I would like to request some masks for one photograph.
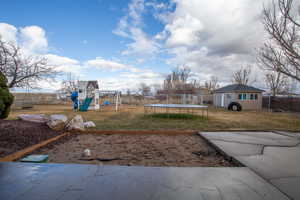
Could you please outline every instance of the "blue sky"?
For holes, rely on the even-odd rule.
[[[110,56],[113,54],[117,54],[120,49],[119,41],[117,36],[112,34],[112,30],[116,27],[116,25],[123,14],[123,9],[127,6],[127,2],[123,1],[91,1],[93,0],[86,1],[82,0],[70,1],[72,0],[62,1],[57,0],[47,1],[38,0],[30,1],[8,0],[1,3],[4,12],[1,12],[1,21],[12,24],[17,27],[23,27],[33,25],[42,27],[46,32],[50,46],[64,56],[75,57],[83,60],[98,56],[99,53],[104,56]],[[88,45],[84,45],[81,41],[88,40]]]
[[[144,82],[150,85],[162,83],[164,76],[174,67],[186,65],[192,69],[195,79],[202,83],[212,76],[218,76],[221,85],[230,83],[232,72],[243,65],[254,64],[254,49],[262,44],[264,33],[259,18],[263,3],[268,3],[270,0],[233,0],[229,1],[221,0],[200,1],[196,0],[53,0],[49,1],[37,0],[1,0],[0,34],[4,40],[14,42],[23,48],[25,53],[45,56],[49,60],[49,64],[66,73],[71,72],[81,79],[88,80],[98,79],[103,89],[116,89],[125,90],[129,88],[136,89],[139,83]],[[253,67],[253,85],[264,88],[262,74],[257,68]],[[44,89],[52,90],[57,89],[64,76],[58,78],[57,82],[51,84],[44,82],[40,83]]]
[[[0,23],[5,23],[13,26],[19,29],[30,26],[37,26],[44,30],[47,41],[47,54],[53,54],[77,60],[81,65],[85,62],[100,57],[106,60],[115,61],[127,65],[131,65],[138,69],[145,70],[151,69],[155,73],[166,73],[171,69],[159,58],[164,55],[162,54],[154,59],[146,59],[141,63],[139,59],[145,59],[132,55],[122,55],[122,52],[126,50],[126,45],[133,40],[113,33],[116,29],[120,20],[128,13],[131,1],[123,0],[78,0],[74,1],[70,0],[54,0],[50,1],[34,0],[25,1],[13,0],[5,0],[1,2],[1,7],[3,11],[0,15]],[[164,29],[164,25],[159,21],[154,19],[150,10],[142,14],[143,20],[148,22],[140,26],[147,32],[147,37],[151,37]],[[121,72],[116,70],[115,72],[90,68],[84,70],[79,74],[81,79],[100,79],[103,77],[113,77]],[[166,2],[168,1],[158,1],[155,3]]]

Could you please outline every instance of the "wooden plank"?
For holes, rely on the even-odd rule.
[[[71,133],[64,133],[64,134],[57,136],[41,142],[32,146],[28,147],[24,149],[11,154],[2,158],[0,158],[0,162],[8,162],[17,160],[34,151],[48,144],[58,140],[59,139]]]

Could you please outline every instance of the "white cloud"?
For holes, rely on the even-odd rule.
[[[27,26],[19,29],[12,25],[5,23],[0,23],[0,36],[2,37],[3,41],[10,42],[16,44],[22,48],[22,51],[28,54],[40,54],[44,53],[48,51],[48,42],[45,31],[44,29],[38,26]]]
[[[199,44],[200,40],[199,33],[203,28],[203,25],[200,20],[188,14],[185,14],[185,16],[179,17],[174,19],[171,24],[167,24],[165,28],[165,31],[170,33],[170,34],[166,42],[167,47],[184,46],[192,46],[196,44]]]
[[[271,0],[252,1],[254,0],[232,0],[228,1],[224,0],[198,1],[200,0],[172,0],[176,5],[175,10],[165,15],[162,21],[165,25],[163,30],[156,35],[156,39],[162,41],[167,53],[172,57],[165,62],[173,66],[184,65],[190,66],[200,79],[207,79],[213,75],[217,75],[223,83],[229,83],[231,80],[231,73],[247,63],[253,64],[255,61],[254,49],[261,44],[264,38],[264,31],[260,19],[263,3],[267,4]],[[258,77],[263,74],[256,69],[252,70],[258,73]],[[262,79],[259,84],[262,86]]]
[[[0,35],[4,41],[8,42],[17,43],[17,28],[9,24],[4,23],[0,23]]]
[[[202,1],[194,0],[174,0],[177,7],[165,27],[165,31],[169,34],[167,41],[167,45],[172,46],[187,46],[191,47],[204,46],[208,47],[210,51],[214,52],[215,48],[217,53],[224,51],[223,53],[246,53],[260,41],[263,31],[262,26],[259,20],[263,5],[263,3],[269,0],[256,1],[248,0],[233,0],[229,1],[221,0]]]
[[[66,57],[60,56],[53,54],[46,54],[45,56],[47,59],[49,64],[52,65],[77,65],[79,64],[79,60],[78,62],[77,60]]]
[[[116,29],[113,33],[126,38],[127,38],[133,41],[127,44],[127,49],[121,52],[124,55],[135,55],[141,57],[148,57],[158,53],[159,48],[159,44],[152,38],[147,35],[142,29],[143,25],[143,16],[142,16],[146,9],[144,0],[132,0],[128,7],[128,14],[121,18]]]
[[[12,25],[4,23],[0,23],[0,34],[3,40],[7,42],[12,42],[20,47],[22,52],[27,56],[38,56],[45,57],[47,60],[49,65],[61,72],[71,72],[77,75],[82,74],[82,67],[80,62],[74,59],[49,53],[48,42],[45,31],[42,27],[36,26],[26,26],[19,29]],[[40,81],[39,85],[42,85],[44,89],[49,89],[53,83],[47,83],[47,81]],[[57,89],[56,85],[52,87]]]
[[[155,41],[147,37],[147,36],[141,29],[137,28],[131,28],[130,31],[131,35],[134,40],[135,41],[127,45],[128,46],[127,50],[125,50],[121,53],[124,55],[137,55],[139,56],[152,55],[158,52],[159,46]]]
[[[47,54],[43,56],[47,59],[49,65],[54,67],[57,71],[64,72],[69,72],[73,73],[77,75],[81,74],[81,70],[84,68],[80,65],[82,64],[77,60],[66,57],[53,54]]]
[[[20,36],[21,44],[23,47],[25,49],[33,53],[42,53],[47,52],[48,48],[48,42],[46,36],[45,30],[42,28],[38,26],[27,26],[25,27],[20,29]]]
[[[129,88],[135,88],[141,82],[146,82],[150,84],[160,82],[161,78],[160,74],[156,73],[149,69],[140,69],[128,64],[124,64],[119,60],[115,58],[113,60],[109,60],[99,57],[84,62],[71,58],[51,53],[49,48],[45,30],[41,27],[35,26],[27,26],[19,29],[9,24],[0,23],[0,33],[6,41],[14,42],[21,47],[23,52],[27,55],[41,56],[46,58],[49,65],[61,72],[71,72],[77,76],[82,77],[84,72],[90,69],[94,68],[107,71],[120,71],[119,75],[108,78],[103,78],[99,81],[104,84],[100,87],[107,89],[120,89],[125,90]],[[49,81],[43,80],[38,82],[38,86],[42,87],[44,91],[54,91],[60,87],[61,77],[59,77],[57,81]],[[132,28],[132,34],[142,43],[137,43],[138,46],[132,48],[140,48],[139,45],[147,47],[147,51],[154,51],[151,47],[151,45],[147,45],[146,35],[138,29]],[[138,20],[138,15],[134,12],[130,14],[134,16],[135,20]],[[142,51],[146,51],[146,49],[141,49]]]
[[[138,85],[143,82],[150,86],[154,84],[160,84],[163,82],[162,75],[158,73],[152,72],[154,71],[147,69],[149,70],[141,70],[140,72],[136,73],[132,73],[124,72],[119,75],[119,76],[115,77],[101,78],[103,79],[99,80],[102,87],[106,89],[119,90],[125,92],[128,90],[126,89],[136,90],[138,89]]]
[[[57,89],[61,87],[61,81],[44,80],[43,80],[42,80],[38,82],[38,87],[42,89],[38,90],[39,91],[47,91],[49,92],[59,90]]]
[[[86,61],[85,65],[89,67],[93,67],[97,68],[101,70],[108,71],[112,71],[129,70],[138,70],[133,67],[129,65],[124,64],[109,60],[106,60],[100,57],[96,57],[98,58]]]
[[[138,79],[140,83],[144,81],[148,82],[150,81],[151,83],[151,79],[153,79],[162,78],[161,74],[153,72],[152,70],[142,70],[138,73],[131,73],[125,72],[120,75],[122,77],[127,78],[131,78]]]
[[[134,0],[129,4],[128,8],[129,12],[129,16],[132,18],[132,22],[136,25],[140,25],[142,20],[141,18],[141,14],[142,14],[145,8],[144,5],[144,0]]]

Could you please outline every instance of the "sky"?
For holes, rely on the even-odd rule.
[[[184,65],[190,67],[193,73],[193,78],[203,83],[212,76],[217,76],[221,85],[230,84],[232,72],[248,64],[253,65],[253,85],[265,89],[263,74],[255,65],[255,49],[262,45],[265,35],[260,19],[263,5],[268,5],[270,0],[161,0],[28,0],[1,0],[0,25],[0,34],[3,40],[18,44],[27,54],[40,55],[46,57],[50,65],[65,73],[72,73],[81,80],[99,80],[100,88],[106,90],[110,89],[119,90],[136,89],[141,82],[149,84],[161,84],[166,74],[176,67]],[[66,75],[62,75],[55,81],[49,82],[43,81],[39,83],[44,91],[53,91],[59,88],[62,79],[66,79]]]

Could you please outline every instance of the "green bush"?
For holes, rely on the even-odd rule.
[[[8,117],[10,111],[10,107],[12,104],[14,99],[13,95],[9,92],[9,90],[7,86],[7,80],[5,76],[0,72],[0,119],[3,119]]]

